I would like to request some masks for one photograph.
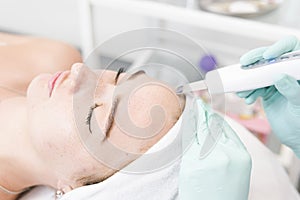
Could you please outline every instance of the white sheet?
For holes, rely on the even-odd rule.
[[[249,199],[252,200],[296,200],[300,199],[299,194],[289,180],[288,176],[279,162],[273,153],[268,149],[256,138],[245,128],[236,122],[229,118],[226,118],[227,121],[238,134],[243,142],[247,148],[252,158],[252,171],[251,178]]]

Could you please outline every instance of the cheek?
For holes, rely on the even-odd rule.
[[[169,122],[169,118],[177,114],[174,114],[179,111],[180,105],[177,97],[173,93],[172,91],[167,88],[161,87],[160,85],[156,86],[151,85],[135,92],[133,94],[129,99],[128,104],[128,111],[129,117],[137,126],[144,127],[150,126],[152,124],[161,124],[154,122],[158,119],[162,120],[164,125]]]
[[[60,109],[51,107],[47,104],[40,105],[35,107],[29,115],[30,123],[30,135],[33,147],[34,147],[38,155],[44,160],[50,164],[54,164],[61,161],[65,160],[70,155],[74,154],[74,151],[79,148],[77,147],[79,143],[76,134],[76,130],[72,120],[70,118],[70,111]]]
[[[179,100],[174,92],[165,87],[151,85],[140,90],[133,92],[127,103],[120,103],[117,110],[113,128],[111,132],[109,140],[121,149],[132,152],[136,152],[139,153],[144,152],[164,135],[165,135],[178,119],[181,113],[181,108]],[[131,127],[139,127],[136,129]]]

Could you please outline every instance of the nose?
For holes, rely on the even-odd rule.
[[[95,74],[89,67],[82,63],[76,63],[72,65],[71,70],[71,77],[72,81],[76,82],[81,81],[85,79],[88,79],[94,76],[95,76]]]
[[[95,85],[95,73],[91,70],[87,66],[82,63],[76,63],[72,65],[71,69],[71,73],[70,77],[71,81],[71,85],[73,89],[72,91],[75,92],[79,90],[79,88],[84,87],[89,88],[87,87],[91,87]]]
[[[82,69],[84,65],[83,63],[77,63],[73,64],[71,68],[71,72],[72,76],[73,76],[77,77],[80,73],[80,72]]]

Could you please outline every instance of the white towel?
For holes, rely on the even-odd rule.
[[[127,200],[170,200],[177,199],[178,195],[178,175],[180,164],[180,162],[177,162],[172,165],[168,167],[153,173],[143,175],[141,174],[130,174],[118,173],[114,175],[110,178],[103,182],[95,185],[83,187],[74,190],[64,195],[61,200],[73,199],[80,200]]]

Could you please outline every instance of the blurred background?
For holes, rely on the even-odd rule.
[[[287,35],[296,35],[300,40],[300,0],[294,0],[76,0],[28,0],[24,1],[16,0],[0,0],[0,31],[12,33],[39,36],[60,40],[72,44],[80,50],[84,58],[88,58],[88,56],[95,47],[117,34],[136,29],[148,27],[157,27],[171,29],[185,34],[204,47],[205,52],[201,53],[195,52],[193,48],[184,42],[168,38],[154,38],[162,41],[171,46],[175,44],[180,46],[189,55],[191,60],[203,74],[212,69],[239,62],[239,57],[249,50],[261,46],[269,45]],[[242,100],[232,94],[226,96],[225,114],[242,124],[262,142],[275,153],[289,174],[294,185],[299,188],[300,162],[290,150],[278,142],[276,138],[272,135],[272,131],[265,117],[259,101],[255,104],[250,106],[245,105]],[[124,65],[129,65],[143,63],[151,61],[175,64],[177,60],[166,54],[152,53],[147,52],[143,55],[133,56],[120,61]],[[116,56],[116,47],[111,46],[98,52],[100,57],[108,62]],[[208,93],[201,92],[203,99],[209,101]],[[225,102],[220,102],[220,107],[224,106]],[[144,39],[149,39],[147,34]]]

